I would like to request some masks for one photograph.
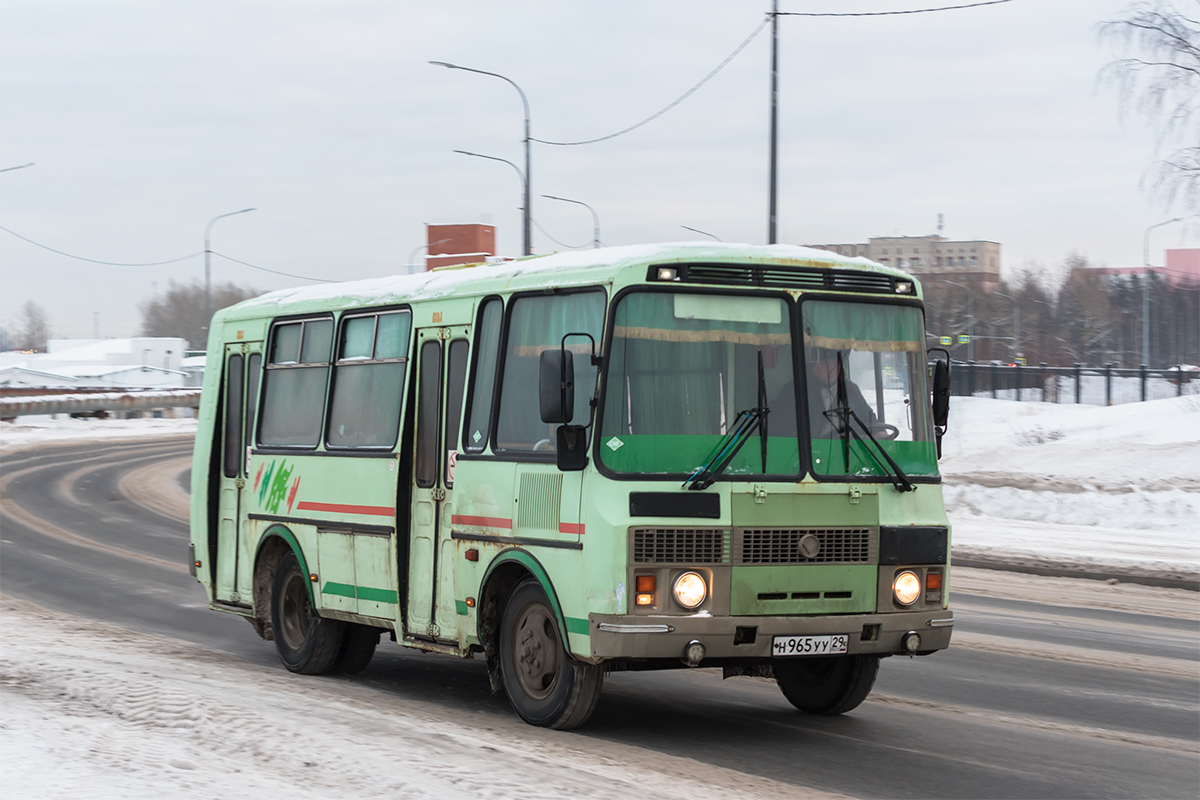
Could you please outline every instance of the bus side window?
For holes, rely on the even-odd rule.
[[[400,421],[400,411],[404,388],[411,323],[410,313],[403,311],[388,313],[343,317],[334,369],[326,444],[331,448],[350,447],[393,448],[396,442]]]
[[[456,339],[449,345],[449,356],[448,395],[446,412],[445,441],[446,458],[445,473],[445,486],[450,489],[453,485],[454,464],[453,460],[458,450],[458,441],[469,348],[467,339]]]
[[[436,483],[438,459],[438,431],[442,368],[441,340],[433,339],[421,343],[418,367],[420,375],[416,430],[415,477],[417,486],[421,488],[431,488]]]
[[[299,446],[315,448],[319,441],[324,409],[333,333],[333,319],[324,318],[279,324],[274,327],[264,379],[263,415],[258,444],[266,446]]]
[[[225,403],[226,409],[224,439],[223,470],[225,477],[232,478],[238,477],[242,451],[242,421],[244,374],[243,355],[231,355],[228,362]]]
[[[259,388],[262,355],[258,353],[252,353],[247,360],[247,385],[245,431],[244,442],[254,442],[255,418]]]
[[[500,404],[496,425],[496,450],[509,452],[554,451],[556,426],[541,422],[538,392],[540,355],[547,349],[559,349],[565,334],[587,332],[598,343],[601,339],[606,296],[603,291],[590,290],[550,295],[541,294],[520,296],[511,301],[500,392]],[[575,402],[572,424],[587,425],[597,370],[588,357],[592,351],[592,344],[583,336],[567,340],[566,347],[574,353],[575,385]]]
[[[481,306],[477,328],[476,353],[469,400],[468,425],[463,432],[463,450],[468,453],[480,453],[485,450],[490,434],[490,421],[494,392],[503,307],[500,298],[491,298]]]

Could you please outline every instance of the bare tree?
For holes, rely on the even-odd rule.
[[[50,336],[48,319],[45,310],[33,300],[27,300],[22,307],[19,320],[19,327],[15,336],[17,349],[32,351],[45,351]]]
[[[204,317],[205,303],[205,288],[203,282],[196,280],[189,283],[179,283],[171,280],[166,291],[143,301],[140,306],[143,317],[142,326],[142,335],[180,337],[186,339],[193,348],[206,347],[208,322]],[[262,293],[257,289],[226,283],[212,286],[212,307],[214,311],[234,304]]]
[[[1158,131],[1159,147],[1179,145],[1151,166],[1146,176],[1154,191],[1168,208],[1178,201],[1186,209],[1200,208],[1200,0],[1192,0],[1188,7],[1196,11],[1191,17],[1180,11],[1173,0],[1138,0],[1118,18],[1100,23],[1100,36],[1121,48],[1126,55],[1107,64],[1101,72],[1101,79],[1117,87],[1125,110],[1131,110],[1147,118]]]

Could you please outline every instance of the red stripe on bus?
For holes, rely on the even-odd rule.
[[[585,533],[585,525],[581,523],[571,523],[559,522],[559,533],[582,535]]]
[[[321,511],[335,513],[342,513],[390,517],[395,515],[395,509],[391,507],[338,504],[301,501],[297,506],[297,510]]]
[[[512,529],[513,523],[511,519],[476,516],[456,515],[452,515],[452,524],[456,524]]]

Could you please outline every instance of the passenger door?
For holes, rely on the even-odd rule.
[[[246,552],[248,536],[243,511],[247,464],[254,429],[261,364],[262,342],[247,342],[226,346],[223,397],[221,462],[219,466],[219,526],[216,559],[216,599],[234,603],[248,602],[250,591],[248,575],[251,554]]]
[[[468,326],[425,328],[417,330],[416,400],[407,610],[407,629],[410,634],[435,638],[452,638],[456,631],[451,532],[450,526],[454,462],[456,458],[468,356]]]

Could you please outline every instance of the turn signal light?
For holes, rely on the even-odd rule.
[[[654,575],[638,575],[636,578],[636,592],[641,593],[654,593],[656,586],[656,579]]]
[[[314,582],[318,582],[318,575],[315,573],[311,573],[309,576],[310,581],[316,583]]]
[[[473,562],[477,562],[479,557],[478,549],[469,549],[465,551],[465,556],[466,560]]]
[[[926,576],[926,588],[929,590],[940,590],[942,587],[942,573],[930,571]]]
[[[465,601],[465,605],[470,608],[476,607],[476,600],[472,597],[468,597]]]

